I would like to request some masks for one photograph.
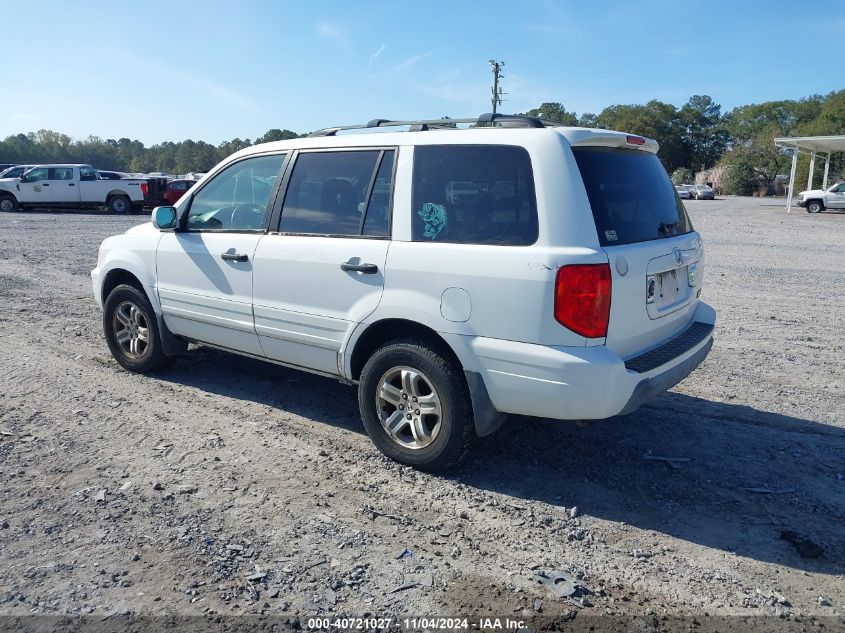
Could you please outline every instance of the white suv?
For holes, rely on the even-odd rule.
[[[561,127],[526,116],[483,115],[469,128],[443,128],[435,121],[402,122],[375,120],[366,125],[322,130],[304,138],[258,145],[234,154],[207,174],[173,207],[157,207],[152,222],[103,241],[92,277],[96,300],[104,309],[104,333],[114,358],[129,371],[153,372],[194,342],[356,383],[360,410],[367,432],[380,450],[400,462],[427,469],[448,468],[466,453],[474,437],[494,433],[508,413],[562,419],[600,419],[628,413],[685,378],[709,353],[716,312],[701,300],[704,249],[659,159],[655,141],[613,131]],[[376,134],[336,133],[341,130],[408,124],[411,130]]]

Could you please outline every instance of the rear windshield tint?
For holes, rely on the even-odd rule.
[[[661,239],[687,233],[693,230],[683,204],[657,156],[651,153],[638,150],[599,147],[573,148],[573,150],[591,206],[601,246],[610,246]]]

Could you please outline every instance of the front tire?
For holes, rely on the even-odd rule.
[[[107,202],[107,208],[111,213],[120,214],[128,213],[131,210],[132,206],[131,200],[125,196],[112,196]]]
[[[457,464],[467,453],[475,437],[470,400],[465,380],[460,367],[444,353],[423,341],[412,339],[390,341],[375,351],[364,366],[359,383],[359,407],[366,431],[378,449],[393,460],[424,470],[434,471],[447,469]]]
[[[132,372],[145,374],[166,367],[172,360],[163,353],[161,340],[155,313],[146,295],[133,286],[123,284],[114,288],[108,296],[104,304],[103,324],[105,337],[109,348],[116,361],[124,368]]]
[[[5,194],[0,194],[0,212],[14,212],[19,210],[19,204],[17,200],[13,195],[4,193]]]
[[[816,200],[808,202],[806,208],[808,213],[820,213],[824,208],[821,202]]]

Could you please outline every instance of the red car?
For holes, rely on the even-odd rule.
[[[182,180],[172,180],[167,183],[165,192],[163,196],[168,203],[172,205],[176,203],[196,182],[195,180]]]

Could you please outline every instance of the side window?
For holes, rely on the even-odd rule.
[[[368,203],[363,229],[363,234],[373,236],[389,236],[389,217],[391,206],[391,198],[394,158],[394,151],[385,151],[382,158],[372,189]]]
[[[478,146],[456,145],[416,146],[414,153],[412,212],[412,240],[417,241],[429,241],[472,244],[490,244],[519,246],[533,244],[538,236],[538,222],[532,169],[529,155],[524,148],[513,146],[484,145]]]
[[[283,204],[279,228],[279,232],[328,235],[359,235],[366,210],[367,193],[381,152],[377,150],[355,151],[303,152],[296,159]]]
[[[73,169],[69,167],[64,167],[60,168],[49,168],[49,180],[73,180]]]
[[[276,154],[245,159],[226,167],[193,196],[187,219],[187,229],[192,230],[258,230],[264,228],[268,201],[286,154]]]
[[[95,171],[92,167],[84,166],[80,168],[80,181],[92,181],[96,180],[96,175]]]
[[[42,181],[48,179],[48,168],[33,168],[25,174],[24,181],[28,183]]]

